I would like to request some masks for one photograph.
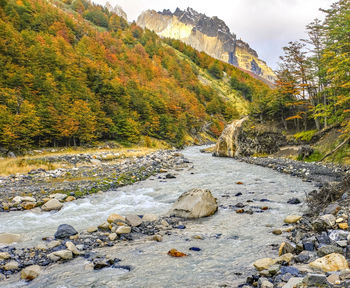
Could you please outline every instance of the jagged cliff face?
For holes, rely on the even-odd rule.
[[[267,66],[265,62],[258,58],[258,54],[246,43],[241,40],[237,40],[235,34],[231,33],[225,22],[216,17],[211,18],[192,9],[190,8],[184,11],[177,9],[173,14],[169,9],[162,12],[157,12],[153,10],[148,10],[141,14],[137,20],[137,24],[142,27],[152,30],[162,37],[174,38],[180,40],[198,50],[203,51],[215,58],[232,64],[246,70],[250,71],[259,76],[269,81],[274,82],[276,77],[271,68]]]

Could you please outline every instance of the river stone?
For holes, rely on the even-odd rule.
[[[40,266],[36,265],[32,265],[27,267],[21,271],[21,279],[28,281],[30,281],[38,277],[41,271],[41,270]]]
[[[125,217],[118,214],[112,214],[108,217],[107,222],[110,223],[125,222]]]
[[[77,199],[73,196],[68,196],[65,200],[65,202],[70,202],[75,200]]]
[[[113,241],[117,239],[117,234],[116,233],[112,233],[108,235],[109,240]]]
[[[36,204],[35,202],[26,202],[22,203],[22,205],[23,209],[27,210],[31,210],[31,209],[35,208]]]
[[[142,224],[142,220],[139,216],[135,215],[126,215],[126,220],[127,224],[133,227],[137,227]]]
[[[69,238],[69,237],[77,234],[78,233],[71,225],[65,224],[61,224],[58,228],[54,236],[55,236],[56,239],[62,239]]]
[[[63,207],[63,204],[56,199],[52,199],[48,201],[43,205],[42,205],[41,209],[44,211],[48,211],[59,210]]]
[[[317,252],[317,256],[322,257],[329,254],[336,253],[342,254],[343,253],[343,249],[340,247],[332,245],[327,245],[320,247]]]
[[[96,227],[89,227],[87,230],[88,233],[92,233],[98,231],[98,228]]]
[[[20,234],[5,233],[1,233],[0,236],[0,244],[10,244],[16,242],[18,242],[20,239]]]
[[[60,245],[61,245],[61,241],[57,240],[52,240],[54,241],[49,242],[47,245],[49,249],[55,248],[56,247]]]
[[[171,208],[170,214],[173,214],[178,217],[187,218],[198,218],[210,216],[214,214],[217,211],[218,207],[216,198],[213,197],[211,193],[208,189],[193,189],[186,192],[181,195],[174,204],[172,210]]]
[[[319,258],[309,264],[310,267],[314,268],[319,269],[325,272],[329,272],[341,270],[349,269],[348,263],[343,255],[337,253],[333,253],[320,258]]]
[[[276,263],[274,259],[270,258],[263,258],[256,260],[253,264],[254,266],[258,271],[267,270],[273,265]]]
[[[142,218],[142,221],[145,222],[154,222],[159,220],[159,216],[154,214],[144,214]]]
[[[9,253],[7,252],[0,252],[0,260],[6,260],[10,258],[11,257]]]
[[[127,226],[119,226],[116,231],[117,234],[127,234],[131,232],[131,227]]]
[[[7,263],[4,266],[4,270],[8,271],[17,270],[19,267],[19,263],[15,261],[11,261]]]
[[[299,221],[302,217],[303,216],[297,215],[288,215],[284,220],[285,223],[289,224],[293,224]]]
[[[67,250],[61,250],[53,252],[52,254],[58,257],[59,257],[64,260],[69,260],[73,258],[73,254],[72,251],[65,249]]]
[[[328,276],[327,279],[328,282],[333,285],[336,285],[341,283],[340,278],[340,276],[336,274],[332,274]]]
[[[281,288],[292,288],[297,287],[298,284],[302,283],[303,279],[302,277],[293,277],[289,279],[289,281]]]
[[[322,274],[308,274],[304,281],[307,285],[307,287],[327,287],[328,282],[327,281],[326,275]]]
[[[62,193],[53,193],[55,194],[51,194],[50,193],[49,198],[54,199],[61,201],[62,201],[67,198],[67,195]]]
[[[80,255],[80,253],[75,245],[70,241],[67,241],[69,242],[65,242],[67,243],[65,244],[68,250],[70,251],[75,255]]]
[[[295,249],[290,243],[286,242],[282,242],[279,248],[279,256],[283,255],[284,254],[290,253],[294,253]]]

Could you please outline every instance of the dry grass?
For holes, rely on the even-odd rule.
[[[30,159],[22,158],[7,158],[3,159],[0,159],[0,176],[6,176],[15,174],[19,173],[20,174],[24,174],[30,172],[31,170],[38,169],[53,170],[58,168],[61,166],[57,163],[51,163],[40,161],[34,161]]]
[[[151,139],[150,142],[152,147],[136,146],[125,148],[102,149],[94,148],[89,148],[75,147],[62,149],[54,152],[45,151],[34,156],[26,156],[15,158],[0,158],[0,176],[5,176],[17,174],[25,174],[33,170],[39,169],[52,170],[60,168],[70,168],[74,166],[63,162],[48,162],[43,160],[44,157],[51,156],[58,156],[80,154],[88,154],[111,153],[104,160],[110,163],[117,161],[121,158],[127,158],[144,156],[160,149],[165,149],[170,148],[164,142]],[[84,166],[93,165],[88,163],[78,163],[78,167],[82,165]],[[120,154],[117,156],[112,154]]]

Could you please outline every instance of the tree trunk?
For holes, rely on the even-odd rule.
[[[347,137],[346,139],[333,150],[326,154],[319,162],[321,162],[326,158],[338,151],[340,148],[347,144],[350,139],[350,137]]]

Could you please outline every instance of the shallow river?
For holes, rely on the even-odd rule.
[[[70,262],[49,267],[36,279],[28,285],[23,282],[18,282],[17,275],[1,287],[171,287],[236,287],[247,276],[255,272],[251,264],[255,259],[278,254],[272,250],[271,244],[279,244],[284,237],[272,235],[271,230],[283,226],[283,218],[289,214],[298,213],[303,207],[299,205],[290,205],[285,202],[292,197],[304,198],[306,193],[314,189],[313,184],[304,182],[300,179],[278,173],[270,169],[251,165],[227,158],[215,158],[208,154],[199,153],[200,147],[191,147],[182,152],[193,164],[193,168],[175,172],[177,178],[166,180],[153,177],[145,181],[113,191],[65,204],[62,210],[54,214],[46,213],[18,212],[4,213],[0,214],[0,232],[22,233],[24,240],[19,246],[31,246],[39,243],[42,236],[52,236],[59,225],[65,223],[73,225],[80,232],[88,227],[100,224],[112,213],[125,214],[166,213],[180,194],[192,188],[209,188],[218,200],[219,210],[214,216],[185,224],[187,229],[172,231],[172,235],[165,235],[162,242],[140,240],[118,244],[114,247],[98,249],[98,253],[122,259],[121,265],[130,265],[134,268],[129,272],[119,269],[105,269],[98,271],[91,271],[86,268],[87,261],[82,258],[77,258]],[[240,202],[248,205],[256,212],[252,215],[235,213],[235,209],[229,206]],[[167,251],[173,248],[188,253],[190,257],[174,258],[167,256]],[[202,248],[200,252],[189,251],[190,246]],[[262,206],[268,206],[269,210],[259,213]],[[199,234],[203,240],[192,238]],[[260,202],[264,198],[271,202]],[[236,185],[239,180],[244,185]],[[242,196],[234,196],[241,191]]]

